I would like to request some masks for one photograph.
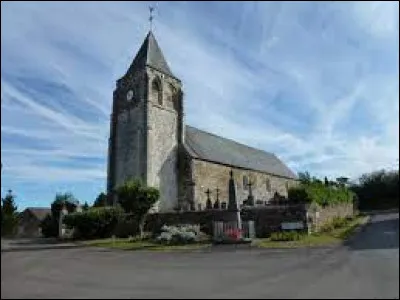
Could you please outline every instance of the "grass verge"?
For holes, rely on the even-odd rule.
[[[123,250],[140,250],[163,251],[191,250],[198,249],[207,248],[212,244],[208,243],[201,243],[182,245],[163,245],[151,242],[152,241],[134,241],[128,238],[123,239],[123,238],[114,239],[106,239],[87,241],[83,242],[85,245],[90,246],[106,248],[118,249]]]
[[[368,216],[358,216],[344,226],[340,228],[334,229],[329,232],[324,232],[307,235],[302,236],[299,240],[295,241],[272,241],[268,238],[255,240],[252,245],[256,247],[265,248],[289,248],[310,247],[325,246],[339,244],[351,236],[356,229],[358,227],[368,221]]]

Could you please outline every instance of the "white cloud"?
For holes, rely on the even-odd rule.
[[[398,38],[399,26],[399,5],[398,1],[358,1],[353,3],[353,11],[355,19],[359,26],[369,33],[379,38],[387,38],[391,39]]]

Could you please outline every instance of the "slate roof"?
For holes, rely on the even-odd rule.
[[[157,42],[151,30],[146,37],[144,41],[134,59],[128,71],[129,73],[133,69],[138,69],[146,67],[144,66],[149,66],[165,74],[176,78],[172,73]]]
[[[50,208],[36,207],[29,207],[24,211],[30,211],[30,213],[34,216],[40,221],[41,221],[49,214],[51,214],[51,210]]]
[[[190,126],[186,126],[185,137],[185,148],[192,157],[217,163],[253,170],[259,171],[297,180],[297,177],[275,154],[256,149],[236,142],[201,130]]]

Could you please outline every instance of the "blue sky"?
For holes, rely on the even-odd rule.
[[[154,33],[173,72],[183,81],[186,105],[186,122],[191,125],[275,153],[296,172],[307,170],[318,176],[348,176],[355,180],[361,173],[383,168],[393,168],[398,165],[399,133],[399,2],[247,2],[158,2],[156,6]],[[116,80],[124,74],[148,31],[148,6],[154,2],[111,2],[1,2],[1,126],[2,196],[9,188],[15,192],[20,210],[28,206],[48,206],[53,200],[56,192],[70,191],[82,202],[92,203],[98,193],[106,189],[106,159],[112,96]]]

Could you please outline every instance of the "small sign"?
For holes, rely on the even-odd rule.
[[[283,222],[285,223],[281,223],[281,226],[282,230],[288,230],[303,229],[304,227],[304,226],[303,222]]]

